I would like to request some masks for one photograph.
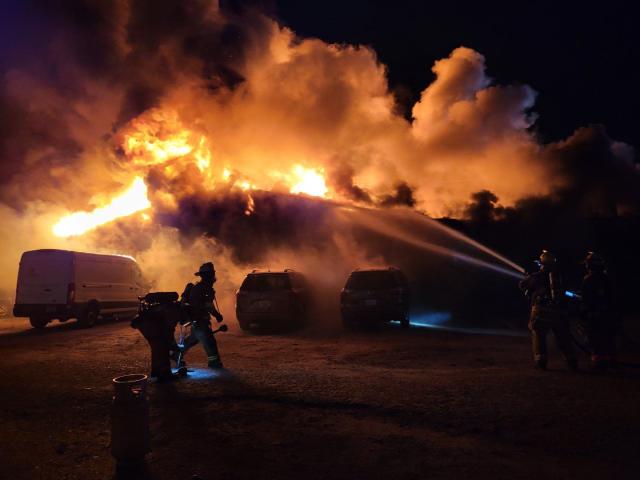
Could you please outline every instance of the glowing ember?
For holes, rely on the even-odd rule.
[[[194,156],[196,160],[196,164],[198,168],[201,172],[204,172],[210,168],[211,164],[211,154],[208,148],[206,148],[206,142],[205,137],[201,137],[199,144],[199,148],[195,151]]]
[[[245,215],[248,216],[252,215],[255,210],[255,203],[253,198],[250,194],[248,197],[247,206],[244,212]]]
[[[107,205],[96,209],[90,212],[76,212],[64,217],[57,223],[53,226],[53,232],[56,236],[65,237],[80,235],[99,226],[121,217],[125,217],[137,212],[144,210],[150,207],[151,205],[147,197],[147,187],[141,177],[136,177],[131,186],[123,193],[115,198]]]
[[[296,183],[291,187],[290,192],[295,194],[302,193],[313,196],[325,197],[328,191],[323,174],[323,171],[304,167],[300,165],[295,165],[293,171],[294,175],[296,179]]]
[[[254,188],[251,184],[250,182],[245,180],[238,183],[239,188],[245,191],[249,190]]]

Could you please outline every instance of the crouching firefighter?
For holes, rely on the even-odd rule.
[[[618,318],[615,312],[613,293],[610,279],[607,273],[604,258],[593,252],[589,252],[584,261],[586,273],[582,281],[581,292],[581,318],[587,334],[589,346],[591,350],[591,367],[596,368],[602,368],[616,365],[616,337]]]
[[[539,258],[539,271],[531,274],[520,282],[520,289],[526,293],[530,300],[530,316],[528,326],[531,334],[534,363],[535,368],[546,370],[548,359],[546,338],[549,331],[553,332],[558,346],[565,358],[570,369],[577,370],[577,362],[571,341],[570,325],[565,295],[563,280],[557,269],[556,258],[549,252],[544,249]]]
[[[179,377],[171,372],[170,356],[178,351],[178,347],[175,341],[174,334],[175,328],[180,317],[180,306],[178,302],[178,294],[174,292],[154,292],[140,298],[140,304],[138,313],[131,323],[132,328],[138,328],[151,347],[151,377],[156,377],[159,382],[170,381]]]
[[[218,323],[223,322],[223,317],[217,307],[213,285],[217,281],[213,262],[208,262],[203,264],[195,275],[200,277],[200,281],[194,285],[188,284],[183,294],[183,308],[192,322],[191,333],[185,340],[183,350],[185,352],[198,343],[201,343],[207,355],[208,366],[213,369],[223,368],[216,340],[211,327],[210,316],[215,317]]]

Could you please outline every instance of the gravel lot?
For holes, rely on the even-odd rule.
[[[191,377],[170,385],[149,385],[153,452],[147,457],[150,479],[187,479],[294,478],[317,479],[412,478],[638,478],[640,463],[638,436],[640,429],[640,369],[628,366],[611,373],[570,373],[554,349],[548,373],[535,371],[530,366],[527,337],[473,335],[416,328],[406,331],[391,327],[364,333],[311,332],[283,335],[249,335],[233,330],[218,337],[226,371],[218,376],[207,371],[204,353],[197,346],[187,358],[194,370]],[[148,350],[144,339],[125,322],[103,323],[90,330],[78,330],[71,324],[52,324],[40,332],[31,329],[25,319],[3,319],[0,323],[0,350],[4,375],[0,376],[0,477],[14,479],[115,479],[114,464],[109,451],[109,416],[113,376],[148,372]],[[623,352],[623,361],[639,363],[640,356],[629,343]]]

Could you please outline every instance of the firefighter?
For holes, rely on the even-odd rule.
[[[591,349],[591,367],[600,368],[616,365],[616,348],[615,343],[617,326],[611,282],[607,273],[604,258],[593,252],[588,252],[584,264],[587,271],[582,281],[581,317],[586,329],[589,345]]]
[[[217,343],[213,334],[210,320],[210,316],[214,317],[219,323],[223,321],[223,317],[216,307],[215,302],[215,292],[212,285],[217,281],[213,262],[208,262],[203,264],[195,275],[200,277],[200,281],[192,286],[187,285],[184,295],[187,300],[186,305],[192,324],[191,334],[184,340],[184,353],[200,341],[207,355],[209,368],[218,369],[224,368],[218,350]]]
[[[171,353],[179,351],[174,336],[175,328],[179,318],[179,306],[175,301],[178,295],[173,292],[161,292],[159,293],[151,293],[141,299],[138,315],[134,318],[131,324],[133,328],[139,329],[149,344],[151,351],[151,371],[150,376],[157,378],[158,383],[175,380],[179,377],[172,373],[170,362]]]
[[[558,347],[562,352],[571,370],[577,370],[577,362],[571,341],[568,312],[566,308],[565,291],[562,277],[558,271],[555,256],[544,249],[539,258],[539,271],[531,274],[520,282],[520,288],[529,296],[531,309],[528,327],[531,333],[532,345],[535,368],[545,370],[548,362],[546,337],[550,329],[554,334]]]

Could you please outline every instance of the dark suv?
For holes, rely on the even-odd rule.
[[[345,286],[341,292],[341,312],[343,324],[346,328],[350,329],[366,324],[388,322],[394,320],[400,322],[403,327],[409,328],[409,309],[410,303],[408,283],[404,273],[395,267],[383,269],[357,270],[352,272],[348,278]]]
[[[302,326],[306,321],[309,299],[309,293],[305,277],[300,273],[286,268],[283,272],[259,271],[255,270],[248,274],[236,294],[236,315],[241,329],[246,331],[255,328],[281,328]]]

